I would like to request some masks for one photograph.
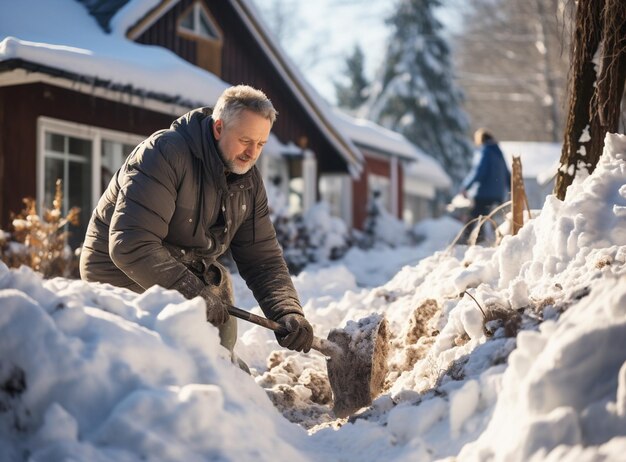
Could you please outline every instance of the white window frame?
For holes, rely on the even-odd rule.
[[[393,201],[393,196],[394,192],[392,189],[392,179],[387,176],[374,173],[368,173],[367,177],[367,181],[368,199],[373,197],[373,186],[385,187],[386,191],[386,197],[382,198],[384,199],[383,204],[388,213],[392,213]],[[382,193],[384,191],[379,191]]]
[[[45,138],[45,132],[51,132],[66,136],[88,139],[92,142],[91,164],[91,204],[92,210],[102,194],[101,187],[101,151],[102,139],[133,145],[139,144],[145,137],[138,135],[117,131],[41,116],[37,121],[37,167],[36,194],[39,211],[43,212],[45,193],[45,161],[46,157]]]
[[[193,29],[182,26],[182,18],[178,25],[178,31],[184,33],[196,36],[206,40],[215,41],[222,41],[222,35],[221,31],[217,26],[211,15],[200,2],[196,1],[192,6],[192,10],[189,13],[193,14]],[[201,32],[200,25],[200,18],[203,13],[206,20],[215,36],[206,35]]]

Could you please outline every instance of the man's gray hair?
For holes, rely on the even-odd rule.
[[[260,115],[270,121],[273,126],[278,113],[267,96],[262,91],[246,85],[238,85],[230,87],[224,91],[218,99],[211,116],[215,120],[221,119],[227,125],[243,111],[248,110]]]

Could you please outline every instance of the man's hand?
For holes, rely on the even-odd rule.
[[[206,306],[206,317],[207,321],[216,326],[219,326],[225,323],[229,318],[228,308],[222,301],[222,300],[211,292],[211,288],[207,286],[198,294],[205,300]]]
[[[290,333],[284,336],[277,334],[276,335],[277,340],[280,345],[289,349],[306,353],[310,351],[313,340],[313,328],[303,315],[292,313],[283,316],[276,320],[276,321],[284,326]]]

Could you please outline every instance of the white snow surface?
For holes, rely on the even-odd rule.
[[[446,248],[435,224],[423,227],[434,232],[417,248],[378,250],[368,255],[383,276],[376,282],[374,265],[364,279],[361,269],[367,256],[309,269],[293,279],[317,336],[325,337],[329,330],[377,313],[386,315],[390,332],[390,369],[383,394],[349,420],[333,418],[324,360],[318,353],[299,354],[279,349],[270,332],[240,323],[239,355],[252,366],[252,377],[232,365],[219,343],[217,329],[204,322],[202,299],[185,300],[179,293],[155,287],[140,295],[112,286],[58,278],[46,281],[26,267],[12,271],[0,264],[0,461],[179,461],[236,460],[309,461],[449,460],[472,461],[588,461],[621,460],[626,450],[626,135],[607,135],[604,153],[594,173],[573,183],[563,203],[550,195],[538,217],[528,222],[517,236],[506,236],[498,247]],[[238,306],[260,312],[239,276],[234,278]],[[492,319],[484,327],[482,310]]]

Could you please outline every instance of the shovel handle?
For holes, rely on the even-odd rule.
[[[279,323],[233,306],[229,305],[228,310],[229,314],[241,319],[255,324],[273,331],[278,334],[284,336],[291,332]],[[329,357],[336,357],[341,354],[341,350],[339,346],[328,340],[314,336],[312,346],[312,348]]]
[[[234,306],[228,306],[228,310],[229,314],[241,319],[255,324],[273,331],[280,335],[286,335],[290,333],[285,327],[277,322],[271,320],[254,314],[248,311],[243,310]]]

